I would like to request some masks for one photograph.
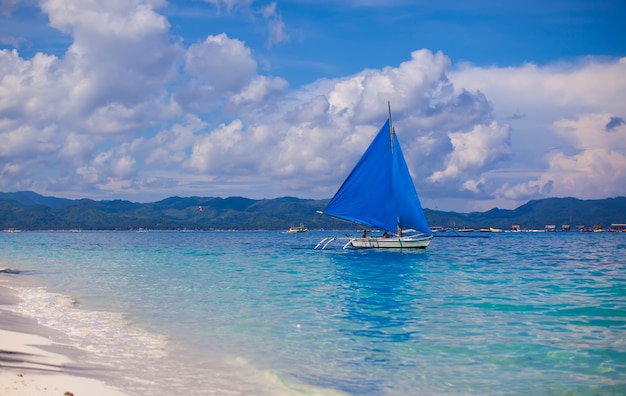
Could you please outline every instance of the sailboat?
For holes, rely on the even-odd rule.
[[[367,248],[413,248],[426,249],[433,237],[424,214],[391,120],[390,104],[388,103],[389,117],[340,188],[321,213],[345,220],[361,224],[370,229],[380,230],[381,235],[370,234],[366,229],[360,237],[349,238],[344,247]],[[315,247],[323,249],[336,238],[325,238]]]

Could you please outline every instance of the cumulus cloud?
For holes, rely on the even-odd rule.
[[[393,122],[420,196],[432,201],[441,196],[482,199],[494,206],[514,206],[526,199],[565,194],[588,198],[626,194],[625,157],[626,61],[588,58],[575,63],[540,66],[530,64],[505,68],[465,65],[455,68],[445,53],[415,50],[405,62],[330,79],[322,79],[302,87],[291,88],[284,78],[259,73],[255,56],[243,40],[218,33],[185,45],[171,34],[168,20],[158,12],[163,1],[115,0],[105,2],[70,0],[43,0],[40,9],[49,16],[50,25],[72,36],[71,46],[61,55],[38,53],[26,60],[15,50],[0,50],[0,187],[7,190],[32,189],[40,192],[75,191],[93,194],[185,194],[190,192],[230,194],[236,188],[239,194],[254,197],[289,195],[322,198],[331,197],[387,117],[387,101],[391,102]],[[255,11],[265,19],[283,23],[275,2]],[[251,9],[252,1],[209,1],[229,11],[241,8]],[[276,31],[275,44],[285,39],[284,26]]]
[[[84,180],[95,180],[92,173],[86,172],[86,166],[96,167],[102,164],[95,144],[102,143],[111,144],[102,135],[140,134],[149,126],[176,112],[167,100],[164,84],[176,77],[176,72],[182,53],[178,45],[170,43],[168,21],[152,8],[160,2],[126,1],[95,2],[47,0],[41,2],[41,9],[48,15],[51,26],[71,34],[75,40],[62,57],[39,53],[28,59],[21,58],[16,50],[0,50],[0,137],[3,141],[3,167],[10,170],[11,179],[40,179],[39,184],[46,183],[45,177],[55,178],[52,183],[62,184],[62,180],[75,180],[74,176],[91,174]],[[114,177],[127,177],[134,159],[117,160],[110,168]],[[77,164],[80,159],[93,162],[89,165]],[[37,178],[34,174],[41,171],[46,176]],[[12,182],[5,179],[4,184],[8,186]],[[28,166],[14,166],[20,163]],[[69,164],[77,167],[72,170]]]
[[[163,82],[174,79],[182,53],[178,45],[170,44],[169,35],[169,24],[165,18],[154,10],[152,4],[139,0],[129,1],[115,0],[104,3],[95,2],[47,0],[42,2],[42,10],[48,14],[51,26],[70,34],[74,39],[63,60],[63,70],[66,83],[71,83],[62,91],[67,93],[66,101],[71,109],[89,109],[110,106],[108,117],[115,117],[118,110],[122,118],[129,117],[125,113],[132,105],[149,100],[159,93],[163,86]]]
[[[211,90],[222,92],[227,91],[236,92],[246,85],[256,73],[256,63],[251,57],[250,49],[246,47],[244,43],[235,39],[231,39],[225,34],[220,34],[216,36],[208,36],[204,42],[191,45],[186,54],[185,70],[201,84],[207,84]]]
[[[229,103],[239,106],[246,106],[259,103],[274,91],[281,91],[287,87],[287,83],[283,78],[275,77],[261,76],[257,74],[257,63],[252,57],[251,51],[242,41],[229,38],[225,33],[214,36],[208,36],[204,42],[191,45],[186,54],[185,69],[187,82],[184,86],[176,91],[174,96],[178,104],[188,111],[202,111],[207,108],[219,105],[223,98],[228,98]]]
[[[266,126],[261,126],[246,128],[239,119],[227,125],[223,124],[219,126],[211,132],[198,137],[193,144],[191,155],[183,166],[195,172],[207,173],[218,178],[236,178],[237,176],[254,174],[262,175],[267,168],[263,164],[268,158],[275,154],[274,146],[278,135],[272,133],[271,129]]]
[[[281,78],[272,78],[264,76],[255,76],[246,87],[232,97],[231,100],[235,105],[242,105],[261,102],[265,97],[273,92],[279,92],[285,89],[288,85],[287,81]]]
[[[180,123],[176,123],[168,129],[161,130],[153,139],[141,139],[135,143],[140,153],[141,151],[145,159],[145,163],[150,166],[155,166],[159,167],[179,164],[185,161],[187,157],[186,153],[186,149],[194,144],[195,138],[195,134],[205,130],[206,124],[196,116],[189,114]]]
[[[624,108],[625,99],[621,92],[625,85],[624,72],[626,65],[626,58],[616,60],[588,57],[569,63],[556,63],[541,67],[533,63],[529,63],[516,67],[479,67],[468,64],[461,65],[458,69],[451,73],[451,77],[457,89],[477,90],[486,93],[494,103],[498,103],[499,111],[511,111],[510,115],[514,114],[513,110],[526,108],[539,111],[542,116],[547,113],[546,105],[574,114],[585,108],[605,108],[612,113],[616,113]]]
[[[622,132],[626,97],[622,94],[626,89],[626,58],[611,60],[595,58],[585,58],[569,64],[558,63],[542,67],[533,64],[504,68],[481,68],[465,64],[450,75],[456,86],[479,90],[485,93],[494,104],[494,118],[511,122],[511,143],[517,157],[525,161],[522,169],[532,170],[516,182],[511,180],[501,183],[494,195],[499,202],[510,200],[515,203],[551,196],[574,196],[582,198],[598,198],[625,194],[623,176],[625,148]],[[522,113],[525,117],[513,117]]]
[[[156,185],[160,183],[152,176],[138,177],[138,167],[182,164],[194,145],[194,134],[203,126],[199,118],[181,113],[185,101],[177,102],[167,85],[181,79],[178,67],[184,65],[186,78],[194,81],[196,103],[206,103],[198,92],[211,91],[211,99],[218,100],[225,95],[235,95],[235,102],[248,104],[261,99],[270,91],[283,89],[285,80],[256,76],[256,63],[245,45],[224,35],[210,36],[203,42],[191,45],[186,52],[170,35],[168,21],[155,10],[163,2],[135,1],[87,2],[46,0],[41,3],[42,10],[49,16],[50,25],[71,35],[74,41],[62,57],[38,53],[30,59],[21,58],[16,50],[0,50],[0,137],[3,141],[0,154],[3,163],[2,186],[23,187],[25,181],[31,180],[30,188],[42,191],[74,188],[90,191],[120,188],[135,189],[139,184]],[[152,138],[143,137],[151,127],[181,118],[189,120],[186,127],[176,125]]]
[[[500,193],[507,197],[516,198],[516,193],[523,197],[536,195],[538,191],[554,194],[558,196],[576,196],[581,198],[594,199],[625,194],[622,186],[626,186],[626,124],[613,121],[617,118],[606,114],[592,114],[583,116],[574,120],[567,119],[555,121],[553,125],[556,133],[564,137],[576,151],[574,154],[567,154],[561,151],[553,151],[547,156],[548,169],[536,180],[501,190]],[[611,123],[615,124],[609,131],[606,126]]]
[[[63,58],[39,53],[29,60],[22,59],[16,51],[3,50],[0,55],[3,79],[0,85],[0,111],[7,116],[6,121],[26,122],[40,128],[63,123],[60,134],[67,128],[76,132],[103,133],[127,132],[138,126],[145,126],[155,121],[152,115],[147,120],[149,112],[163,113],[164,104],[159,99],[163,93],[163,82],[174,78],[180,49],[169,42],[167,21],[148,5],[139,2],[115,1],[101,3],[46,0],[42,4],[42,9],[48,13],[52,26],[71,33],[75,39]]]
[[[462,174],[468,181],[464,183],[464,188],[477,192],[479,183],[473,179],[480,176],[485,170],[493,167],[500,161],[508,159],[512,154],[509,139],[509,126],[501,126],[494,122],[488,125],[481,124],[477,125],[469,132],[454,132],[449,134],[452,148],[446,159],[445,169],[433,173],[429,180],[435,182],[444,182],[449,179],[458,180]]]
[[[449,167],[438,171],[437,184],[450,185],[452,189],[476,190],[466,178],[470,175],[479,182],[481,173],[494,167],[508,156],[508,129],[490,119],[490,107],[482,94],[464,91],[457,95],[447,78],[450,67],[449,59],[444,54],[422,50],[413,53],[411,59],[396,67],[388,67],[381,70],[367,70],[348,77],[321,81],[292,92],[288,97],[278,96],[268,97],[267,92],[284,90],[286,82],[279,78],[255,76],[247,87],[229,98],[234,106],[253,105],[250,111],[231,122],[219,125],[212,129],[206,124],[178,125],[142,142],[140,146],[152,148],[147,160],[151,164],[175,160],[188,172],[212,175],[215,180],[232,180],[243,177],[256,176],[280,182],[280,188],[288,192],[310,195],[312,185],[316,194],[330,195],[356,161],[387,116],[386,102],[392,99],[397,131],[406,145],[405,154],[413,169],[430,162]],[[417,180],[422,180],[433,173],[433,164],[413,173]],[[188,158],[182,154],[190,150]]]
[[[410,60],[396,67],[387,67],[381,70],[367,70],[352,76],[313,84],[299,94],[297,106],[284,102],[280,107],[287,107],[289,124],[284,126],[286,132],[280,144],[280,155],[269,159],[274,165],[274,178],[288,180],[291,186],[301,187],[305,184],[337,183],[346,175],[382,124],[387,114],[387,101],[391,100],[396,128],[404,147],[405,154],[416,180],[424,182],[437,166],[446,166],[441,158],[449,157],[446,170],[440,170],[431,182],[451,185],[453,190],[458,190],[458,185],[466,182],[467,174],[479,179],[481,173],[490,169],[510,155],[508,144],[508,128],[490,120],[490,108],[483,95],[464,91],[457,95],[447,77],[450,67],[449,59],[440,53],[421,50],[413,53]],[[301,183],[296,182],[296,175],[300,176]],[[326,194],[333,194],[329,188]]]

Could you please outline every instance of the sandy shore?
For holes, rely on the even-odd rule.
[[[110,396],[121,396],[129,395],[99,380],[96,368],[80,367],[70,358],[72,347],[53,342],[50,338],[55,331],[46,327],[38,325],[34,319],[18,315],[5,309],[8,306],[20,302],[10,285],[13,277],[17,276],[0,271],[0,395],[43,395],[76,396],[87,395]]]

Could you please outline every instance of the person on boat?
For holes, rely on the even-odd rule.
[[[402,229],[400,225],[398,225],[398,231],[397,233],[398,237],[402,237]]]
[[[367,236],[367,230],[364,230],[362,236],[362,238],[366,238]]]
[[[388,232],[385,231],[382,236],[384,238],[389,238]]]

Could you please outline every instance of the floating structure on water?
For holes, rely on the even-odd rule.
[[[308,231],[304,225],[304,224],[301,223],[299,226],[292,226],[285,232],[290,233],[303,233]]]
[[[626,232],[626,223],[612,223],[607,229],[600,225],[595,225],[592,227],[587,227],[584,225],[577,225],[573,227],[569,224],[564,224],[559,227],[555,224],[546,224],[543,229],[525,229],[519,224],[515,224],[511,225],[510,229],[503,230],[502,228],[494,227],[482,227],[477,229],[469,227],[456,228],[452,227],[434,226],[430,228],[433,234],[437,234],[451,232],[455,233],[478,232],[486,233],[511,232],[569,232],[573,231],[578,232]]]

